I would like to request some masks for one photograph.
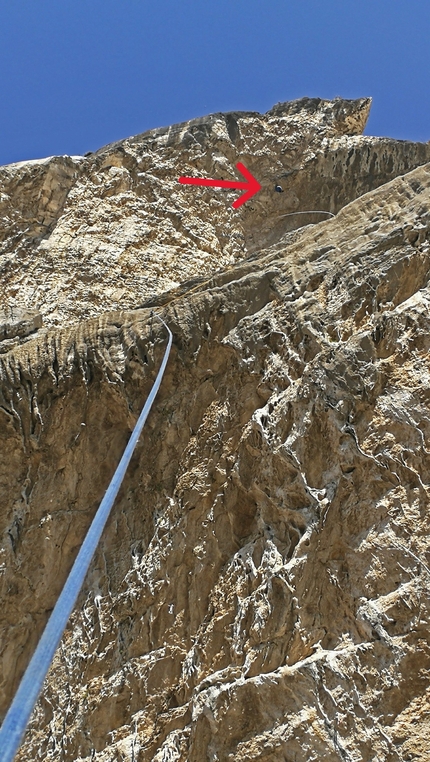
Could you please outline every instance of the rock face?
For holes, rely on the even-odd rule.
[[[278,105],[266,114],[242,112],[213,115],[168,128],[155,130],[107,147],[88,157],[59,157],[0,168],[0,305],[39,310],[46,326],[63,326],[114,309],[133,309],[195,277],[208,276],[279,240],[286,232],[324,218],[322,214],[296,214],[308,210],[336,212],[355,198],[430,160],[430,145],[361,136],[370,108],[370,100],[325,102],[318,99],[308,99]],[[263,190],[237,212],[230,207],[238,192],[181,186],[177,179],[182,175],[237,179],[235,165],[239,159],[254,173]],[[274,184],[281,184],[283,194],[274,192]]]
[[[83,159],[63,157],[1,169],[3,317],[0,322],[0,355],[1,633],[1,714],[5,713],[158,370],[166,339],[150,308],[162,315],[175,335],[166,376],[31,721],[17,760],[173,762],[427,761],[430,757],[430,566],[428,493],[430,481],[430,145],[361,136],[371,102],[306,100],[279,105],[266,114],[220,114],[129,139]],[[178,186],[179,174],[233,177],[234,161],[241,159],[263,185],[261,193],[237,212],[230,208],[234,193]],[[317,217],[280,215],[310,210],[330,210],[336,217],[317,223]],[[33,311],[12,321],[12,310]]]

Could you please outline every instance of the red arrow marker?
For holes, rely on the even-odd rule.
[[[246,182],[234,181],[228,181],[202,178],[180,177],[179,182],[183,184],[204,186],[239,189],[243,189],[247,191],[233,203],[232,207],[236,209],[246,202],[260,190],[261,186],[255,178],[240,161],[236,166],[240,173],[246,178]]]

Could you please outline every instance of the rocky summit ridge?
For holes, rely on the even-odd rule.
[[[213,115],[123,140],[84,157],[57,157],[0,167],[0,583],[0,718],[4,716],[157,373],[165,345],[164,329],[150,317],[154,308],[173,330],[174,342],[165,378],[16,759],[94,762],[312,762],[426,762],[430,757],[430,509],[430,145],[362,135],[372,101],[304,99],[277,105],[267,113],[239,112]],[[237,211],[230,207],[238,192],[179,185],[179,175],[236,178],[236,162],[243,162],[263,186],[261,192]]]

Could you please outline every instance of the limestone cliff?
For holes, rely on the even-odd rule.
[[[0,168],[2,314],[0,324],[1,715],[5,712],[155,377],[166,341],[161,328],[149,315],[152,307],[164,317],[174,333],[174,345],[163,384],[18,755],[17,760],[172,762],[424,761],[430,759],[430,566],[428,493],[430,481],[430,145],[362,136],[371,101],[305,100],[278,105],[265,115],[243,112],[216,115],[131,138],[86,157],[59,157]],[[264,189],[237,212],[230,208],[236,193],[183,187],[176,182],[182,173],[233,178],[235,161],[244,161]],[[316,215],[281,215],[311,210],[330,210],[336,217],[323,221]]]

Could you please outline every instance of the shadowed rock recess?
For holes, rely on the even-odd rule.
[[[392,762],[430,759],[430,354],[430,145],[361,135],[371,106],[368,98],[354,101],[307,99],[277,105],[267,113],[241,112],[213,115],[120,141],[86,157],[58,157],[0,167],[0,517],[1,523],[0,716],[5,714],[156,375],[166,343],[165,331],[149,314],[154,307],[173,330],[174,344],[163,383],[45,684],[17,759],[63,762]],[[262,191],[237,211],[230,207],[239,192],[179,185],[180,174],[235,179],[239,160],[260,180]],[[330,210],[335,218],[312,215],[281,216],[311,210]]]

